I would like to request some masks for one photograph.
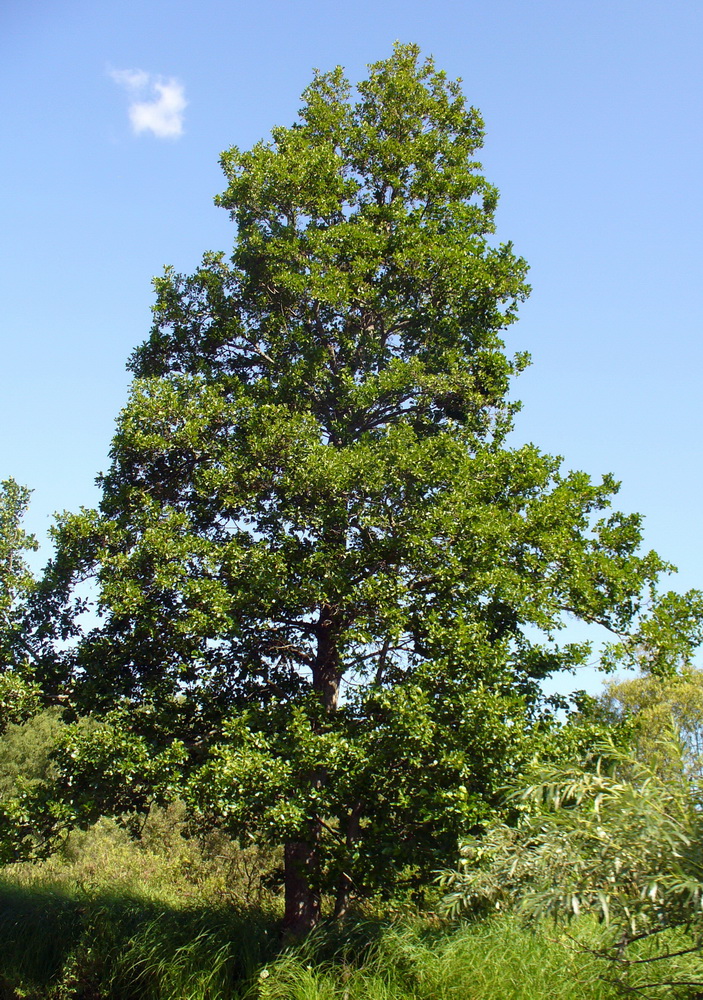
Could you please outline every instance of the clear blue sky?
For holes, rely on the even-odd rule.
[[[567,467],[614,473],[623,483],[619,506],[645,514],[647,543],[680,567],[677,587],[703,586],[701,423],[703,225],[703,4],[698,0],[431,0],[379,0],[336,5],[326,0],[205,0],[175,4],[157,0],[5,0],[0,15],[0,297],[2,344],[0,375],[0,479],[10,475],[35,489],[28,526],[43,539],[53,512],[96,503],[95,475],[105,467],[114,418],[126,399],[128,354],[149,333],[152,277],[168,264],[190,272],[205,249],[228,249],[234,235],[226,214],[211,203],[223,184],[217,162],[220,151],[234,143],[246,148],[278,124],[291,124],[312,69],[344,65],[353,81],[364,75],[366,63],[388,56],[394,40],[418,42],[452,76],[462,76],[466,95],[486,117],[485,173],[501,189],[498,229],[530,263],[533,294],[509,336],[510,347],[530,350],[535,364],[515,387],[524,404],[515,437],[564,456]]]

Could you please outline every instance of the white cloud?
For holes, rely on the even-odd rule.
[[[133,130],[138,134],[145,132],[151,132],[159,138],[175,138],[183,134],[183,113],[187,103],[184,94],[184,88],[177,80],[155,77],[142,70],[114,70],[110,72],[112,79],[127,90],[132,99],[129,109],[129,115]]]
[[[130,90],[135,91],[141,91],[148,86],[150,79],[149,74],[142,70],[111,70],[110,75],[114,81]]]
[[[129,111],[130,120],[136,133],[150,131],[159,138],[177,137],[183,133],[183,112],[187,104],[182,85],[172,79],[164,82],[155,81],[152,88],[158,96],[149,101],[131,103]]]

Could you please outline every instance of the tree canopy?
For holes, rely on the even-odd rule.
[[[236,228],[233,254],[208,253],[190,277],[169,270],[157,280],[153,332],[130,359],[135,382],[118,421],[99,509],[62,517],[49,579],[63,597],[80,579],[95,581],[99,621],[81,635],[70,656],[72,703],[106,717],[102,728],[77,732],[65,762],[95,808],[141,808],[152,786],[162,795],[177,781],[195,816],[241,835],[286,844],[286,925],[295,933],[310,928],[319,917],[322,892],[335,893],[337,914],[344,913],[351,895],[413,885],[453,852],[459,835],[490,813],[497,786],[535,752],[544,711],[540,680],[585,661],[588,645],[555,641],[568,615],[603,625],[621,638],[639,627],[664,564],[654,553],[640,554],[640,518],[608,511],[618,484],[562,471],[560,461],[531,446],[511,448],[505,443],[515,410],[507,389],[528,358],[507,352],[503,338],[528,290],[525,262],[493,235],[497,195],[474,158],[484,139],[481,116],[415,46],[397,46],[353,92],[341,69],[314,75],[296,122],[245,152],[233,147],[221,156],[228,187],[216,202],[230,212]]]

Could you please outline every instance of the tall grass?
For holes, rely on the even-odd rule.
[[[542,1000],[610,1000],[619,994],[602,980],[603,966],[594,958],[574,950],[566,939],[544,932],[534,933],[509,916],[450,929],[409,917],[389,924],[368,921],[343,932],[321,932],[300,948],[282,948],[274,916],[258,910],[236,911],[229,907],[189,906],[179,909],[137,896],[75,893],[0,883],[0,1000],[164,1000]]]
[[[285,947],[279,933],[280,899],[264,891],[271,858],[242,858],[231,843],[205,847],[183,840],[162,815],[147,838],[137,845],[105,820],[89,833],[75,837],[63,854],[39,865],[9,865],[0,881],[0,1000],[615,1000],[623,995],[608,979],[612,971],[606,963],[576,945],[553,923],[531,930],[514,915],[506,914],[453,926],[411,915],[360,917],[341,928],[324,927],[299,947]],[[662,962],[631,969],[631,986],[665,974]],[[597,944],[600,931],[596,922],[579,921],[573,929],[587,946]],[[694,990],[673,992],[663,985],[643,994],[652,1000],[699,995]],[[685,957],[676,972],[692,978],[694,958]],[[686,941],[671,940],[671,950],[686,946]]]
[[[365,952],[362,962],[355,962],[353,954],[337,954],[336,960],[315,961],[309,947],[302,952],[285,954],[260,974],[258,997],[262,1000],[611,1000],[621,994],[603,980],[603,966],[596,958],[576,951],[568,939],[530,930],[510,916],[449,929],[435,930],[420,921],[407,921],[387,928]]]
[[[178,909],[142,897],[102,893],[90,895],[46,888],[13,886],[0,882],[0,999],[5,1000],[139,1000],[232,1000],[250,991],[248,985],[262,965],[275,954],[278,938],[274,916],[261,910],[238,911],[222,906],[190,906]]]
[[[410,917],[390,923],[364,922],[342,932],[321,932],[299,948],[282,947],[275,917],[260,910],[236,911],[232,907],[192,905],[178,909],[144,898],[102,893],[94,895],[0,884],[0,1000],[374,1000],[614,1000],[624,995],[608,978],[608,965],[580,948],[553,926],[531,930],[510,914],[449,929]],[[695,990],[671,992],[665,984],[645,993],[652,999],[701,996]],[[651,975],[651,966],[642,966],[643,975]]]

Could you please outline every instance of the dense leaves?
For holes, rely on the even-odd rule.
[[[638,758],[656,769],[660,775],[679,775],[682,765],[686,775],[699,782],[703,771],[703,672],[688,665],[680,673],[662,677],[647,672],[635,677],[622,678],[608,683],[600,699],[601,706],[614,725],[627,725],[631,748]],[[673,731],[677,738],[677,751],[673,756],[667,755],[672,743],[665,738]]]
[[[159,277],[153,331],[130,361],[135,380],[115,433],[99,509],[63,517],[43,594],[68,639],[72,585],[94,580],[99,621],[50,667],[70,664],[72,705],[110,714],[96,745],[90,790],[103,779],[106,790],[87,800],[129,808],[129,793],[116,778],[135,761],[133,807],[143,805],[151,781],[164,788],[160,762],[169,762],[197,817],[238,834],[287,843],[287,922],[304,930],[317,920],[321,889],[337,888],[337,913],[344,912],[350,894],[417,884],[495,804],[497,786],[535,753],[547,724],[539,683],[547,674],[585,662],[589,645],[555,641],[569,615],[611,629],[624,651],[629,633],[644,627],[663,564],[655,554],[640,554],[640,518],[609,511],[617,483],[568,472],[535,447],[505,448],[514,409],[505,396],[527,358],[506,353],[502,338],[527,290],[525,262],[494,238],[495,189],[480,174],[481,119],[454,84],[413,46],[397,46],[390,58],[372,66],[355,99],[341,69],[317,75],[305,93],[298,121],[245,152],[233,147],[221,157],[228,185],[217,201],[231,212],[237,231],[233,255],[206,254],[196,274]],[[77,776],[92,767],[88,736],[77,755]]]
[[[37,708],[39,697],[38,687],[33,678],[34,655],[27,628],[28,602],[36,584],[25,559],[25,553],[36,550],[37,540],[23,530],[22,523],[28,504],[31,491],[18,485],[12,478],[0,482],[0,733],[11,723],[27,717]]]

